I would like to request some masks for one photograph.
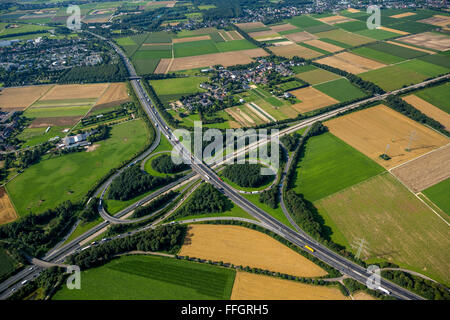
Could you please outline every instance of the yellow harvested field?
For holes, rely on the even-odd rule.
[[[248,123],[252,125],[256,124],[255,123],[255,122],[252,118],[239,108],[236,108],[236,111],[239,112],[240,116]]]
[[[403,13],[390,16],[392,18],[401,18],[410,16],[415,15],[417,14],[413,12],[405,12],[407,13]]]
[[[0,187],[0,225],[1,225],[12,222],[18,218],[18,216],[6,191],[4,187]]]
[[[190,37],[180,38],[176,38],[172,39],[173,44],[174,43],[178,43],[191,42],[205,40],[209,40],[211,39],[209,35],[202,35],[200,36]]]
[[[246,121],[232,108],[228,108],[224,110],[230,115],[230,116],[236,120],[237,121],[233,121],[234,128],[235,127],[246,127],[247,125]]]
[[[285,36],[288,39],[294,42],[301,42],[309,40],[317,39],[317,37],[305,31],[301,32],[298,32],[289,34]]]
[[[379,106],[369,108],[327,121],[325,124],[333,134],[378,163],[388,169],[415,158],[449,143],[448,138],[416,122],[384,105],[377,105]],[[379,156],[385,152],[388,144],[389,146],[387,153],[391,158],[390,160],[383,160]],[[410,147],[411,151],[406,151],[409,145],[411,133],[414,139],[412,139]]]
[[[105,108],[119,105],[126,102],[131,101],[127,91],[127,87],[125,83],[112,83],[103,95],[98,100],[94,108],[95,109],[101,108]]]
[[[260,268],[266,270],[304,277],[316,277],[325,276],[327,272],[309,260],[267,235],[263,233],[240,226],[226,225],[219,225],[197,224],[189,227],[184,245],[182,247],[179,255],[194,257],[238,265]]]
[[[277,25],[271,27],[272,30],[276,32],[287,31],[295,29],[297,29],[297,27],[288,23],[285,24]]]
[[[321,56],[324,54],[313,50],[296,44],[292,44],[290,45],[271,47],[268,48],[276,55],[282,56],[287,58],[291,58],[295,56],[301,57],[306,59],[310,59]]]
[[[268,30],[264,31],[260,31],[249,33],[249,36],[255,39],[260,38],[258,39],[267,38],[272,38],[281,37],[279,34],[271,30]]]
[[[333,98],[310,86],[308,87],[299,89],[289,92],[292,94],[302,102],[291,105],[294,109],[301,113],[303,113],[314,110],[338,103],[340,102]]]
[[[397,39],[397,40],[408,43],[414,45],[440,51],[445,51],[450,49],[450,37],[444,34],[440,34],[429,32],[424,32],[426,33],[415,34]],[[415,51],[420,49],[414,47]],[[426,52],[432,52],[430,51],[423,51]]]
[[[331,16],[323,18],[317,19],[325,23],[333,25],[334,24],[342,23],[347,22],[354,21],[354,19],[348,17],[338,15],[334,16]]]
[[[385,64],[366,58],[347,52],[343,52],[332,56],[323,58],[318,60],[317,62],[331,66],[354,74],[357,74],[376,69],[380,68],[385,66]]]
[[[54,100],[61,100],[93,98],[97,98],[101,96],[109,86],[109,83],[100,83],[96,84],[76,84],[60,85],[56,85],[49,90],[39,101]]]
[[[329,52],[333,52],[332,53],[344,50],[344,48],[319,40],[310,40],[304,42],[305,44],[310,45]]]
[[[419,192],[440,182],[450,177],[450,143],[448,145],[417,158],[391,170],[391,173],[395,175],[402,183],[415,193]]]
[[[166,74],[170,67],[174,59],[172,58],[168,58],[170,59],[160,59],[160,61],[157,66],[157,67],[154,72],[156,73],[154,74]]]
[[[343,295],[338,288],[333,287],[309,285],[289,280],[281,279],[263,275],[259,275],[240,271],[237,271],[230,300],[347,300],[348,298]]]
[[[351,13],[356,13],[360,12],[360,10],[352,8],[348,8],[347,11]]]
[[[239,23],[235,25],[239,27],[239,28],[244,30],[249,29],[261,28],[266,27],[262,22],[249,22],[247,23]]]
[[[404,100],[426,115],[438,121],[443,125],[444,125],[447,131],[450,131],[450,115],[444,111],[438,108],[426,101],[420,98],[413,94],[407,96],[403,97],[403,101]]]
[[[154,73],[161,73],[192,69],[217,65],[221,65],[225,67],[241,64],[247,64],[253,62],[253,58],[264,56],[268,56],[268,53],[264,50],[260,48],[255,49],[241,50],[237,51],[218,53],[208,54],[196,56],[177,58],[173,59],[172,64],[168,66],[167,71],[162,72],[163,68],[157,67]],[[167,65],[169,59],[161,59],[159,64]]]
[[[52,87],[51,85],[44,85],[42,86],[31,86],[23,87],[5,88],[0,91],[0,109],[8,109],[23,110],[30,106],[36,101]]]
[[[394,33],[402,35],[408,35],[409,33],[407,32],[394,29],[381,26],[381,27],[376,28],[378,29]]]

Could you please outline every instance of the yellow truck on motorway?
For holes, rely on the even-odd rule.
[[[305,248],[310,251],[313,252],[315,252],[313,251],[315,250],[310,247],[306,245],[305,244]]]

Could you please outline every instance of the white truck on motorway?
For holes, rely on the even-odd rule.
[[[206,181],[207,180],[209,180],[210,179],[208,175],[205,174]]]
[[[390,295],[390,291],[389,291],[386,289],[380,286],[379,285],[377,289],[384,293],[388,295]]]

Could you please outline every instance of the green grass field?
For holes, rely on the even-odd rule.
[[[225,52],[242,50],[253,49],[258,47],[245,39],[241,39],[243,40],[236,40],[224,42],[216,42],[215,44],[219,52]]]
[[[314,203],[324,220],[326,225],[331,226],[332,230],[337,232],[331,235],[333,240],[346,246],[348,250],[355,253],[357,249],[350,246],[360,239],[364,239],[367,244],[367,253],[363,252],[362,257],[369,263],[375,263],[380,260],[389,261],[407,269],[421,273],[447,285],[450,281],[448,266],[450,259],[448,232],[448,226],[413,194],[389,173],[385,173],[376,176],[364,182],[341,191]],[[335,237],[339,234],[343,237]]]
[[[413,71],[424,75],[428,77],[435,77],[449,72],[450,70],[450,69],[424,61],[418,59],[415,59],[397,64],[398,67]]]
[[[447,179],[428,188],[421,192],[426,196],[433,202],[448,215],[450,216],[450,201],[449,197],[450,189],[450,178]]]
[[[176,300],[215,299],[224,300],[230,298],[235,276],[235,270],[209,265],[163,257],[151,256],[124,256],[100,267],[83,271],[81,275],[82,282],[80,290],[68,290],[65,286],[56,293],[53,299],[58,300],[106,300],[114,300],[123,299],[136,300],[145,299]]]
[[[400,46],[388,43],[382,42],[377,42],[379,43],[371,44],[365,46],[374,50],[382,52],[399,57],[405,59],[411,59],[426,55],[427,55],[427,53]]]
[[[130,159],[146,145],[149,133],[142,119],[113,126],[111,132],[111,138],[97,143],[99,147],[93,152],[78,152],[42,160],[37,164],[31,166],[5,186],[17,210],[19,215],[23,216],[31,210],[37,213],[53,207],[66,200],[79,201],[87,193],[90,188],[113,168],[117,167],[123,162]]]
[[[178,78],[158,80],[154,80],[150,81],[150,83],[159,97],[163,103],[178,100],[181,96],[185,96],[205,91],[199,87],[200,84],[208,80],[208,77],[186,77],[184,78]]]
[[[358,75],[363,79],[372,82],[376,84],[385,90],[390,91],[401,88],[401,87],[419,83],[426,79],[427,76],[408,69],[396,65],[392,65],[362,73]],[[386,76],[388,73],[389,77]]]
[[[275,209],[274,209],[267,205],[259,201],[259,194],[243,194],[241,195],[256,206],[260,208],[285,225],[289,227],[294,230],[296,230],[295,229],[286,217],[283,212],[280,205]]]
[[[405,60],[406,59],[393,55],[380,51],[378,51],[368,47],[361,47],[353,50],[351,51],[354,53],[363,57],[364,57],[378,61],[382,63],[388,64],[392,64],[400,62]]]
[[[40,128],[27,128],[22,131],[17,137],[19,139],[25,141],[22,145],[22,147],[27,147],[37,145],[43,143],[47,141],[51,138],[58,136],[61,138],[66,134],[61,131],[65,128],[63,127],[51,127],[49,131],[46,134],[47,127],[42,127]]]
[[[382,40],[398,37],[399,35],[395,33],[379,29],[374,29],[372,30],[366,29],[364,30],[363,30],[355,32],[356,34],[375,39],[376,40]]]
[[[305,198],[312,202],[328,196],[341,190],[361,182],[384,171],[384,169],[364,155],[330,133],[326,133],[319,136],[313,137],[308,140],[305,147],[305,154],[297,166],[295,189],[296,192],[304,194]]]
[[[180,43],[176,43],[173,45],[175,58],[185,57],[192,56],[208,54],[215,53],[219,52],[217,48],[215,43],[211,40],[200,40],[202,41],[184,42]]]
[[[450,103],[449,105],[450,97],[450,83],[448,82],[441,85],[428,88],[419,91],[414,93],[416,95],[425,100],[444,111],[450,114]]]
[[[37,108],[29,108],[24,112],[24,116],[31,118],[37,118],[60,117],[83,116],[91,109],[91,105],[83,105],[81,106],[71,106],[59,107]]]
[[[290,19],[286,20],[286,22],[291,24],[299,28],[304,28],[322,25],[324,25],[324,23],[313,18],[308,16],[303,15],[301,16],[297,16]]]
[[[323,69],[316,68],[309,71],[303,72],[300,73],[295,75],[295,77],[305,81],[312,85],[315,85],[320,83],[329,81],[341,78],[341,76]]]
[[[335,80],[313,86],[315,88],[331,97],[340,101],[341,102],[349,101],[366,96],[366,94],[358,88],[352,84],[345,78]]]

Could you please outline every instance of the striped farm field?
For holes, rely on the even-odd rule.
[[[308,277],[318,277],[326,275],[327,272],[306,258],[287,247],[264,233],[240,226],[203,224],[194,224],[189,227],[186,238],[179,255],[194,257],[215,261],[221,261],[239,265],[253,267],[297,276]],[[277,259],[272,258],[277,255]]]
[[[237,271],[235,280],[231,297],[231,300],[344,300],[349,299],[343,295],[337,287],[310,285],[288,280],[280,279],[263,275],[259,275],[245,272]]]
[[[360,47],[353,50],[352,49],[352,53],[356,54],[369,59],[375,60],[382,63],[387,64],[392,64],[400,62],[405,60],[406,59],[391,54],[380,51],[378,51],[368,47]]]
[[[230,298],[235,275],[234,270],[203,264],[170,258],[154,256],[137,256],[123,256],[99,267],[83,271],[81,275],[83,285],[80,290],[69,290],[65,285],[54,295],[53,300],[118,300],[122,299],[145,300],[149,299],[166,300],[217,299],[221,300]]]

